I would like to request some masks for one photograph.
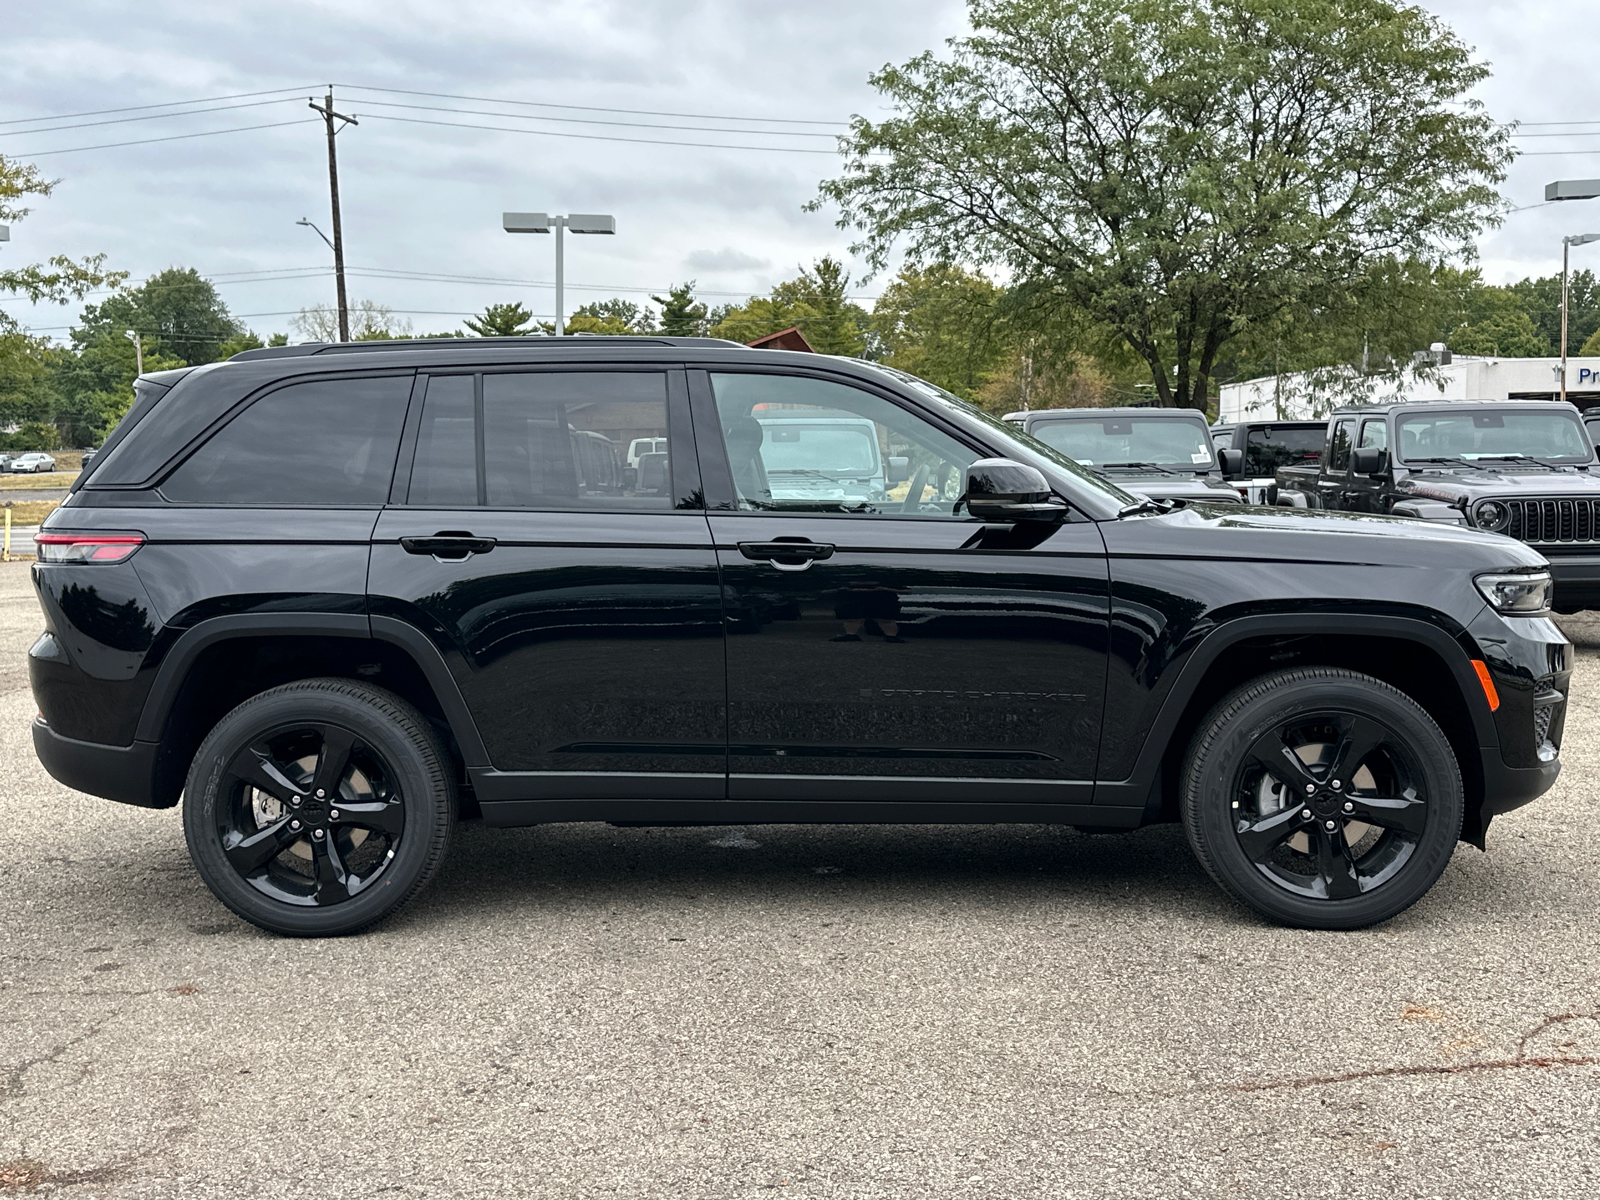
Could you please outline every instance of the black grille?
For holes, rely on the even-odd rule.
[[[1549,731],[1554,713],[1554,705],[1548,705],[1535,708],[1534,713],[1535,746],[1542,745],[1548,738]]]
[[[1510,513],[1510,521],[1505,533],[1527,543],[1593,543],[1600,539],[1600,501],[1590,499],[1506,500]]]

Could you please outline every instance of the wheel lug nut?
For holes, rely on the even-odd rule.
[[[299,807],[302,801],[302,797],[298,795],[293,795],[290,800],[291,807]]]
[[[339,810],[333,808],[330,812],[330,819],[338,820],[340,816]]]
[[[1333,820],[1329,820],[1325,822],[1325,828],[1330,831],[1334,830],[1337,826],[1337,822]],[[318,836],[320,836],[319,832]]]
[[[1344,811],[1348,813],[1353,811],[1353,803],[1347,801],[1343,806]]]
[[[1335,790],[1340,790],[1342,787],[1342,782],[1336,779],[1331,782],[1331,787]]]
[[[1314,794],[1316,785],[1309,783],[1305,785],[1305,792],[1309,795]]]
[[[314,831],[313,832],[313,839],[319,841],[323,839],[324,835],[323,830],[319,829]],[[1330,828],[1332,823],[1330,821]]]
[[[326,793],[324,789],[316,789],[316,796],[319,798],[324,798]]]
[[[299,830],[301,827],[301,822],[297,820],[292,820],[289,827],[293,830]]]
[[[1311,810],[1308,808],[1303,810],[1302,811],[1301,816],[1305,819],[1310,819],[1313,815]]]

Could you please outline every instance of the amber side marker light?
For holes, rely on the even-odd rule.
[[[1491,712],[1499,710],[1500,702],[1498,693],[1486,663],[1481,660],[1470,660],[1481,684]]]
[[[141,534],[92,534],[40,533],[35,538],[39,561],[45,563],[116,563],[124,561],[142,545],[145,539]]]

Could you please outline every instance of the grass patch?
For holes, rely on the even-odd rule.
[[[79,474],[78,470],[66,471],[59,470],[53,473],[41,474],[28,474],[0,473],[0,490],[12,490],[59,489],[70,488]]]
[[[30,526],[39,524],[45,517],[59,506],[59,502],[47,500],[20,501],[11,503],[12,521],[15,526]]]

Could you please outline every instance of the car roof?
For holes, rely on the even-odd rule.
[[[1006,413],[1004,419],[1028,418],[1067,419],[1081,417],[1122,416],[1181,416],[1194,419],[1204,424],[1204,415],[1195,409],[1145,406],[1120,406],[1122,407],[1065,408],[1041,409]]]
[[[1402,411],[1435,412],[1475,407],[1520,408],[1548,411],[1563,411],[1576,414],[1575,406],[1562,401],[1553,401],[1507,399],[1503,400],[1455,400],[1394,402],[1376,405],[1359,405],[1345,406],[1334,410],[1330,417],[1369,415],[1387,415]]]

